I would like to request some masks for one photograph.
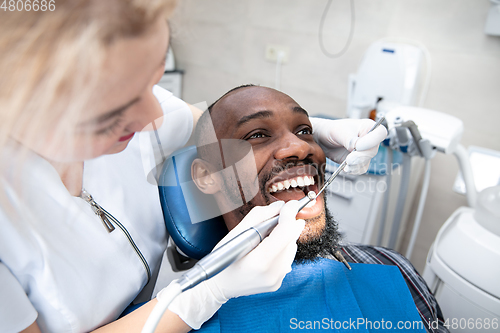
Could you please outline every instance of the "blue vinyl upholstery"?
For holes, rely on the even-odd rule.
[[[166,226],[169,233],[178,248],[186,255],[195,259],[200,259],[210,252],[213,248],[227,233],[227,229],[221,216],[219,216],[204,220],[203,216],[207,216],[206,212],[218,209],[214,197],[200,192],[191,180],[191,163],[197,156],[196,146],[191,146],[178,151],[168,158],[163,167],[159,180],[159,189],[160,199]],[[189,204],[191,211],[191,217],[188,208]],[[196,211],[192,212],[194,206]],[[193,224],[192,218],[196,220]]]

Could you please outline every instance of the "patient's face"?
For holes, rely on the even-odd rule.
[[[324,168],[326,160],[324,153],[317,143],[313,140],[311,124],[307,113],[290,97],[273,89],[262,87],[245,87],[228,94],[213,107],[211,117],[218,139],[237,139],[244,140],[251,144],[256,162],[259,190],[256,196],[242,207],[224,216],[229,229],[237,225],[254,206],[261,205],[267,205],[275,201],[281,200],[285,201],[302,199],[309,191],[317,192],[324,180]],[[314,204],[302,210],[296,217],[306,220],[306,226],[298,242],[303,242],[320,235],[325,227],[325,197],[321,195]]]

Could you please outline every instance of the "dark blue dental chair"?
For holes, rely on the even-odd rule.
[[[228,232],[223,220],[218,214],[217,204],[212,195],[205,194],[198,190],[191,177],[191,163],[197,156],[197,150],[195,146],[190,146],[175,153],[165,161],[159,180],[159,191],[166,227],[176,246],[180,255],[199,260],[210,252],[214,247]],[[172,254],[177,264],[183,264],[176,261],[180,258],[174,253],[169,252],[169,260]],[[181,266],[179,270],[188,269],[187,265]],[[207,220],[206,216],[215,216]]]

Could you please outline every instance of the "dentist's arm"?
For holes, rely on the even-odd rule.
[[[41,333],[41,330],[40,330],[38,325],[37,325],[36,321],[28,327],[19,333]]]
[[[364,174],[368,169],[370,161],[377,153],[379,145],[387,136],[387,131],[384,126],[380,126],[368,134],[376,122],[369,119],[344,119],[334,120],[310,117],[310,120],[313,127],[313,136],[315,140],[323,149],[327,157],[340,164],[346,159],[347,165],[343,171],[353,174]],[[351,153],[355,147],[355,152]]]
[[[134,332],[137,333],[141,332],[151,312],[158,301],[155,298],[139,308],[125,316],[92,332],[93,333],[130,333]],[[187,333],[192,329],[177,315],[168,310],[164,314],[155,331],[157,333]]]
[[[114,333],[141,332],[142,329],[146,321],[157,302],[157,300],[153,299],[133,312],[121,318],[95,330],[91,333]],[[167,310],[163,316],[155,332],[170,333],[188,333],[191,329],[179,316]],[[19,333],[42,333],[36,321],[28,327]]]

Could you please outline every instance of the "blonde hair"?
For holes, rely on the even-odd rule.
[[[176,5],[176,0],[56,0],[54,11],[0,11],[0,152],[2,152],[9,137],[15,128],[22,128],[25,132],[35,136],[41,128],[60,123],[83,111],[98,79],[105,59],[106,50],[116,39],[140,36],[162,16],[169,17]]]

